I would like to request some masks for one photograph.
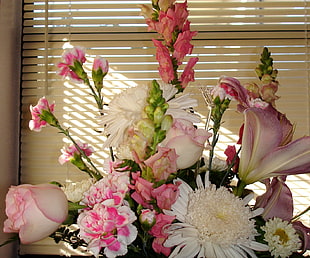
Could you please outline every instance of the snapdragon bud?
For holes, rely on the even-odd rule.
[[[154,124],[150,119],[143,119],[139,121],[138,121],[137,125],[138,129],[148,141],[150,143],[153,136],[155,131]]]
[[[162,120],[161,125],[161,129],[167,132],[171,127],[173,123],[173,119],[171,115],[165,115]]]

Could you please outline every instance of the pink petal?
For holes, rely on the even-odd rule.
[[[250,108],[245,111],[245,120],[243,136],[242,141],[242,147],[240,157],[239,176],[244,182],[251,183],[256,181],[248,180],[248,174],[252,173],[251,171],[257,167],[260,163],[262,158],[268,153],[279,145],[282,139],[282,130],[279,122],[277,117],[268,112],[261,109],[255,108]]]
[[[284,146],[279,147],[273,151],[270,151],[266,156],[259,164],[253,172],[254,178],[259,176],[261,180],[262,179],[275,176],[296,174],[309,173],[310,171],[310,136],[306,136],[298,139]]]
[[[60,188],[54,185],[48,184],[42,184],[34,186],[32,189],[31,187],[32,196],[35,201],[37,206],[44,215],[49,219],[57,223],[62,223],[66,219],[68,211],[68,204],[66,196]]]
[[[268,182],[266,185],[266,191],[262,196],[257,197],[256,201],[255,208],[264,208],[264,211],[262,215],[265,220],[267,220],[274,217],[278,217],[289,222],[292,218],[293,214],[293,199],[292,194],[289,188],[285,183],[286,176],[273,178],[271,184]]]

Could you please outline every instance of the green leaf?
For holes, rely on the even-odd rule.
[[[88,206],[77,204],[79,203],[68,202],[68,210],[71,211],[82,209],[86,208]]]

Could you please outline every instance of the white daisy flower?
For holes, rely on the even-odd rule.
[[[169,257],[191,257],[224,258],[229,257],[233,258],[242,257],[256,257],[253,250],[264,251],[268,250],[268,246],[259,243],[255,241],[256,232],[252,218],[260,214],[264,210],[260,209],[253,211],[246,205],[251,200],[253,196],[249,195],[244,199],[240,199],[223,187],[216,189],[216,186],[211,184],[207,179],[208,173],[204,187],[200,176],[197,177],[197,184],[198,188],[194,190],[186,183],[179,179],[177,180],[183,183],[179,186],[180,194],[177,200],[172,206],[171,211],[164,211],[168,215],[175,216],[179,223],[174,223],[167,229],[168,237],[164,245],[167,247],[175,247]]]
[[[268,244],[269,250],[274,257],[278,257],[285,258],[290,256],[294,252],[300,249],[301,245],[301,242],[298,235],[293,227],[290,223],[279,218],[274,218],[267,221],[265,225],[261,228],[266,232],[264,236],[265,240]]]

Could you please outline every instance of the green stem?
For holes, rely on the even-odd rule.
[[[68,129],[63,129],[58,120],[51,111],[50,113],[52,114],[53,118],[53,123],[48,123],[52,126],[55,127],[62,133],[71,140],[71,141],[75,146],[77,149],[81,154],[81,155],[89,164],[94,170],[95,171],[93,171],[89,169],[83,169],[83,171],[88,173],[91,177],[95,178],[97,181],[101,179],[102,177],[102,176],[96,167],[85,153],[79,146],[70,134]]]
[[[97,104],[98,108],[100,112],[100,114],[102,114],[103,104],[103,99],[100,91],[98,91],[96,92],[92,86],[88,78],[86,77],[83,79],[85,84],[89,87],[92,93],[91,95],[93,96]]]
[[[291,219],[292,222],[296,220],[304,214],[308,212],[310,210],[310,206],[308,206],[305,210],[295,216]]]
[[[247,184],[245,182],[241,181],[239,181],[237,186],[234,190],[234,194],[239,197],[242,197],[244,190]]]
[[[100,173],[96,167],[92,162],[88,156],[85,153],[79,146],[74,139],[73,139],[68,130],[64,130],[60,125],[58,129],[63,133],[70,139],[77,149],[81,154],[82,156],[90,165],[95,171],[95,172],[91,170],[88,169],[83,171],[87,172],[91,177],[92,177],[99,181],[102,177]]]

